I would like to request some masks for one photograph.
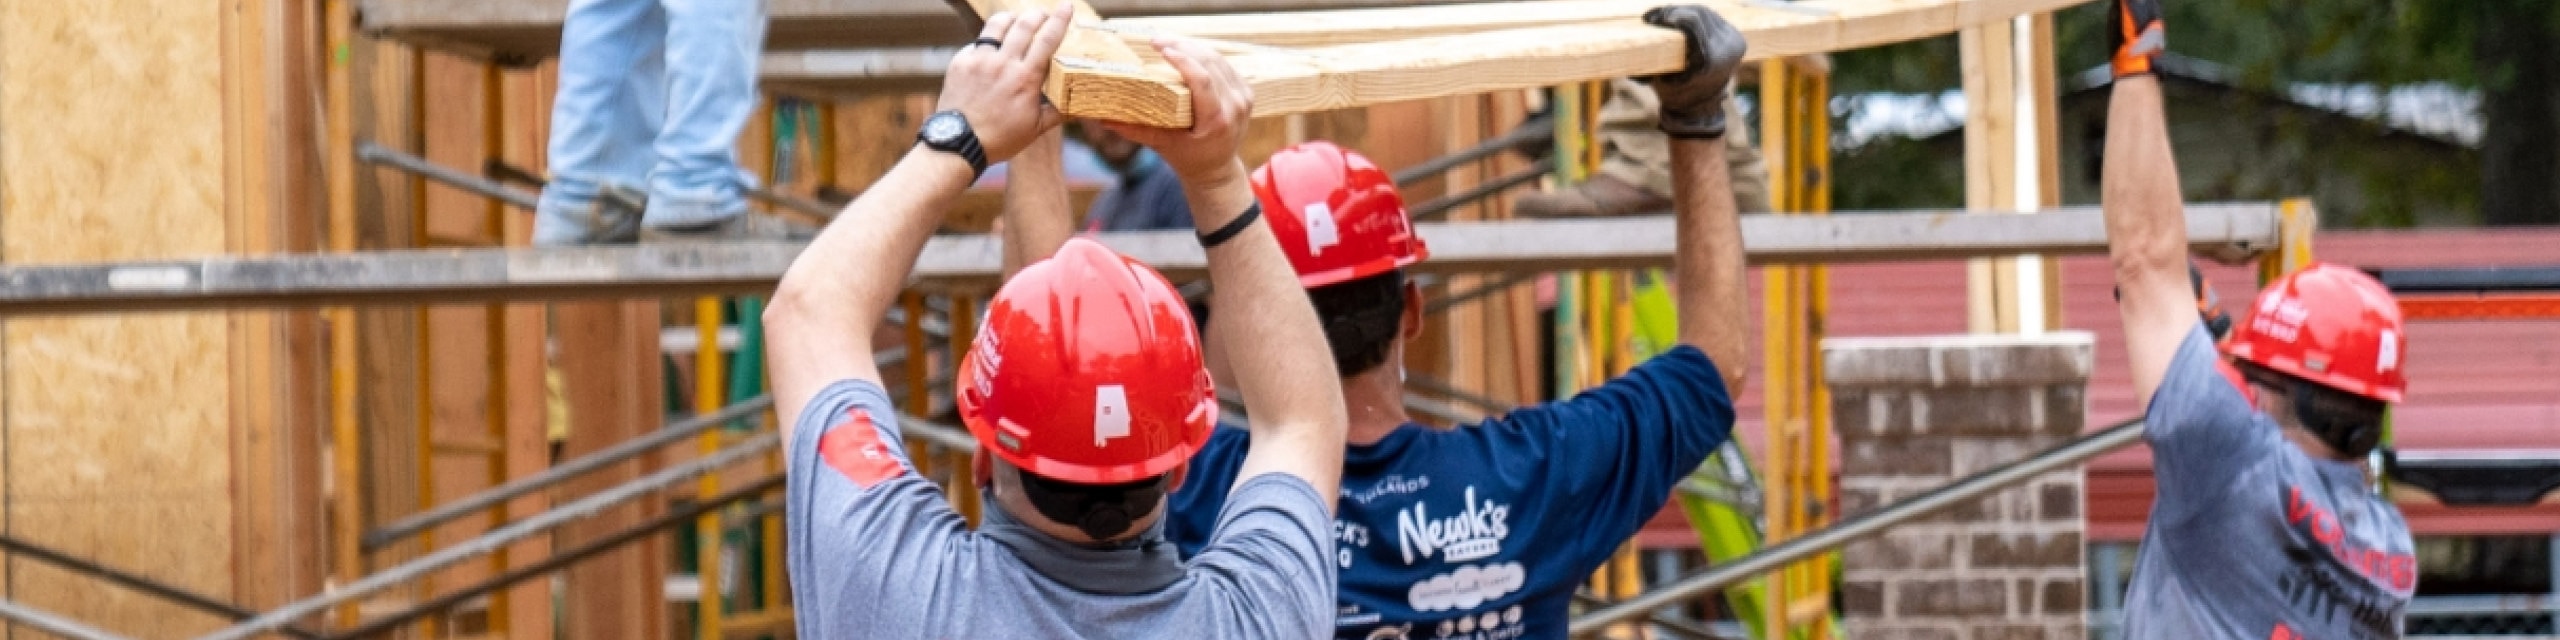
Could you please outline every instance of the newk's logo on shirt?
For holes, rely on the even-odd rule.
[[[1508,505],[1477,500],[1474,487],[1465,488],[1462,511],[1435,520],[1429,516],[1427,502],[1418,502],[1397,514],[1399,549],[1406,564],[1410,565],[1438,554],[1442,562],[1451,563],[1465,562],[1492,556],[1500,551],[1501,544],[1508,534]]]

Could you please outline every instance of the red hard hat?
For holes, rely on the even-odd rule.
[[[1427,248],[1414,230],[1390,176],[1367,158],[1325,141],[1295,144],[1278,151],[1252,174],[1251,185],[1274,233],[1305,288],[1315,288],[1371,276],[1416,263],[1428,256]]]
[[[1181,465],[1209,439],[1217,410],[1213,388],[1185,302],[1160,274],[1085,237],[1069,240],[1053,257],[1027,266],[1001,288],[990,303],[984,327],[961,362],[955,384],[960,417],[984,449],[1031,474],[1079,484],[1115,484],[1161,475]]]
[[[2327,264],[2317,264],[2283,277],[2261,293],[2253,305],[2251,317],[2236,330],[2228,347],[2232,357],[2329,387],[2384,402],[2400,402],[2406,387],[2404,360],[2406,341],[2401,310],[2389,291],[2372,277],[2351,268]]]

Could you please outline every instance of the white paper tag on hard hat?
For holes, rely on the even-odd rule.
[[[1094,443],[1096,447],[1105,447],[1109,439],[1128,436],[1131,421],[1124,387],[1120,385],[1103,385],[1097,387],[1094,414]]]
[[[1310,256],[1321,255],[1324,249],[1339,244],[1339,237],[1334,218],[1327,204],[1319,202],[1306,205],[1302,211]]]

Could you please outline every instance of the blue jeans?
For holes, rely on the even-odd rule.
[[[574,0],[566,17],[548,153],[551,180],[541,196],[533,235],[537,246],[632,241],[638,227],[612,207],[598,206],[608,191],[647,197],[639,225],[655,228],[699,227],[742,216],[753,178],[740,167],[734,147],[757,103],[756,72],[765,30],[764,0]]]

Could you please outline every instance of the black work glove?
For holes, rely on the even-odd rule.
[[[1683,139],[1719,139],[1726,131],[1724,106],[1728,98],[1731,81],[1742,60],[1747,45],[1741,33],[1721,16],[1701,5],[1666,5],[1649,10],[1642,17],[1646,23],[1682,31],[1687,41],[1686,66],[1678,72],[1639,78],[1655,90],[1660,100],[1659,128],[1671,137]]]
[[[2110,16],[2110,40],[2112,47],[2111,66],[2115,77],[2121,78],[2152,73],[2158,56],[2165,49],[2164,24],[2159,0],[2115,0]]]

